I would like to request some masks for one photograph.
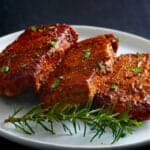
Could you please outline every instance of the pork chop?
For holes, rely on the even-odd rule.
[[[96,92],[96,87],[93,81],[93,79],[97,73],[101,71],[102,74],[106,74],[111,71],[113,62],[114,61],[115,53],[117,50],[118,45],[116,37],[114,35],[108,34],[110,35],[103,35],[84,40],[78,43],[74,46],[68,50],[63,61],[62,62],[59,66],[49,78],[46,83],[41,89],[41,91],[40,96],[42,101],[45,105],[46,107],[50,107],[56,104],[58,102],[61,108],[67,104],[78,104],[83,105],[92,100]]]
[[[134,118],[140,120],[144,120],[150,118],[150,54],[127,54],[123,55],[119,56],[121,57],[116,58],[115,62],[113,66],[113,72],[107,75],[103,76],[99,76],[99,79],[97,79],[98,85],[98,90],[96,96],[95,94],[94,102],[94,106],[99,107],[100,107],[106,104],[113,104],[113,111],[119,113],[125,111],[130,107],[131,107],[129,110],[129,114]]]
[[[77,39],[77,33],[73,28],[68,25],[64,24],[54,24],[52,25],[48,25],[32,26],[26,29],[24,33],[20,35],[18,39],[8,46],[0,55],[0,95],[7,96],[15,96],[20,94],[28,89],[33,89],[38,92],[42,83],[46,80],[50,73],[54,71],[57,66],[61,61],[67,49],[76,43]]]

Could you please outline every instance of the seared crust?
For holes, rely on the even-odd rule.
[[[125,111],[131,104],[131,109],[129,113],[131,114],[133,118],[140,120],[144,120],[149,118],[150,116],[150,54],[127,54],[123,55],[119,56],[121,57],[116,58],[113,68],[113,73],[111,73],[105,76],[100,77],[97,81],[99,84],[97,93],[94,99],[94,106],[99,107],[109,103],[112,103],[114,106],[114,112],[121,112]],[[111,87],[113,83],[114,84],[117,85],[117,88],[113,90]],[[139,68],[136,71],[135,68]]]
[[[30,88],[34,89],[37,93],[39,90],[41,85],[47,78],[50,73],[53,72],[57,65],[59,64],[67,49],[76,43],[77,39],[77,35],[75,31],[69,26],[65,24],[54,24],[52,25],[47,25],[33,26],[26,29],[24,33],[20,35],[18,39],[7,47],[0,55],[0,69],[2,70],[3,67],[7,67],[10,69],[6,72],[0,71],[0,95],[7,96],[13,96],[17,95]]]
[[[46,107],[50,107],[57,103],[59,103],[62,107],[66,105],[67,104],[78,104],[83,105],[92,100],[94,95],[96,91],[96,87],[93,81],[96,75],[100,72],[98,66],[98,64],[102,66],[103,66],[102,72],[100,73],[105,74],[111,71],[112,66],[117,48],[118,47],[117,43],[117,39],[112,35],[111,34],[107,35],[104,35],[91,38],[80,42],[70,49],[65,56],[65,58],[60,65],[55,71],[53,75],[49,77],[49,78],[46,83],[42,88],[41,95],[41,99],[43,103],[44,103]],[[56,85],[54,84],[57,83]]]

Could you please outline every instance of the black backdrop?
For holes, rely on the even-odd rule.
[[[150,39],[150,0],[0,0],[0,36],[23,29],[27,26],[34,24],[46,24],[58,22],[64,22],[70,24],[87,25],[91,25],[112,28],[133,33],[144,37]],[[6,149],[10,147],[11,149],[18,150],[22,149],[24,150],[29,148],[21,146],[17,144],[8,141],[0,137],[0,145],[5,147]],[[145,148],[147,149],[150,148],[148,144]],[[142,150],[143,148],[137,148]]]
[[[150,0],[0,0],[0,36],[12,32],[22,29],[29,25],[34,24],[41,24],[57,22],[63,22],[71,24],[93,25],[117,29],[133,33],[150,39]]]

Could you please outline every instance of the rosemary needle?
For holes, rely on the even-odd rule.
[[[93,131],[94,134],[90,141],[92,142],[96,137],[100,138],[105,132],[106,128],[107,128],[111,129],[113,137],[114,138],[112,142],[113,143],[117,141],[128,133],[132,133],[134,131],[134,127],[140,127],[143,123],[139,121],[132,119],[131,118],[128,114],[128,112],[124,112],[120,114],[112,114],[112,110],[110,110],[110,107],[106,108],[104,107],[96,109],[91,109],[91,105],[87,104],[84,108],[80,106],[78,106],[66,105],[63,109],[58,112],[59,104],[55,104],[52,108],[42,108],[41,105],[34,106],[26,113],[22,116],[21,117],[17,117],[17,116],[21,110],[22,109],[18,109],[3,122],[7,123],[11,123],[15,125],[14,126],[22,131],[27,134],[33,134],[36,132],[34,128],[33,126],[32,128],[31,122],[34,122],[52,135],[55,134],[54,127],[53,123],[56,122],[60,124],[64,130],[64,132],[71,134],[69,135],[73,135],[72,131],[68,126],[66,122],[68,122],[72,123],[74,129],[74,133],[78,133],[76,132],[81,129],[80,126],[82,121],[84,129],[83,132],[83,136],[86,136],[87,131],[86,131],[88,126],[92,132]]]

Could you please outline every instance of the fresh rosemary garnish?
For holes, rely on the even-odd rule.
[[[7,73],[9,70],[9,66],[4,66],[0,68],[0,72],[5,73]]]
[[[137,67],[132,68],[132,70],[133,72],[139,74],[137,73],[142,73],[142,68],[137,66]]]
[[[131,119],[127,111],[120,114],[119,113],[113,114],[109,107],[106,108],[104,107],[96,109],[91,109],[91,105],[87,104],[84,108],[80,106],[74,106],[67,104],[63,109],[58,112],[59,104],[55,104],[51,109],[49,108],[44,108],[40,105],[33,106],[29,111],[22,116],[21,117],[17,117],[18,113],[22,110],[21,109],[15,110],[13,114],[8,117],[5,121],[5,123],[12,123],[16,128],[21,130],[22,131],[27,134],[33,134],[36,132],[35,127],[31,123],[35,122],[36,126],[38,125],[42,127],[43,129],[51,134],[55,134],[54,122],[55,123],[59,123],[62,127],[64,130],[64,132],[68,133],[73,136],[73,131],[69,128],[68,123],[68,122],[72,123],[74,129],[74,133],[77,133],[80,129],[81,131],[81,125],[85,126],[84,127],[83,132],[83,136],[86,136],[88,126],[93,133],[94,134],[90,141],[92,142],[96,137],[100,138],[105,132],[107,128],[111,129],[113,137],[114,138],[112,142],[113,143],[117,141],[128,133],[130,133],[131,134],[134,130],[133,126],[134,127],[139,127],[144,123]]]

